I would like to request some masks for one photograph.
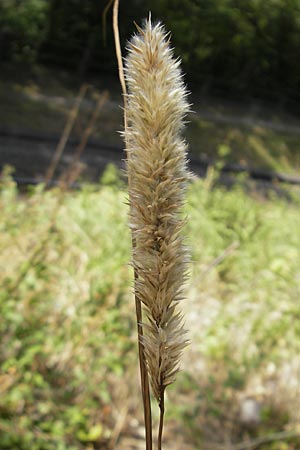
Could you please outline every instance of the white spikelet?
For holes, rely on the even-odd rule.
[[[182,209],[185,198],[185,187],[187,178],[186,159],[186,144],[181,135],[184,117],[190,108],[186,100],[186,91],[179,66],[179,61],[174,59],[165,30],[161,24],[153,26],[149,19],[144,26],[133,38],[129,45],[126,61],[126,79],[128,91],[126,108],[128,124],[125,136],[128,154],[127,167],[129,182],[130,225],[135,243],[133,251],[133,264],[136,272],[135,293],[144,305],[149,322],[143,325],[144,331],[143,343],[148,371],[154,395],[160,403],[166,386],[173,382],[178,369],[181,352],[187,343],[180,313],[177,312],[177,302],[182,299],[187,256],[181,232],[183,226]]]

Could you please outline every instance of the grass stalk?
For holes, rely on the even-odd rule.
[[[146,365],[146,361],[143,343],[143,331],[142,322],[143,322],[141,301],[138,295],[136,287],[138,280],[138,273],[136,269],[134,269],[134,274],[135,290],[134,288],[135,298],[136,315],[138,338],[138,348],[141,383],[142,394],[144,414],[146,445],[146,450],[152,450],[152,419],[150,395],[149,379]],[[113,27],[116,53],[118,64],[119,77],[123,95],[124,107],[124,125],[125,147],[126,155],[128,159],[127,134],[127,130],[128,126],[127,121],[127,91],[126,87],[120,42],[118,20],[119,0],[114,0],[113,11]],[[132,248],[136,248],[136,241],[134,236],[132,233]],[[130,190],[130,175],[128,172],[128,184]]]
[[[162,450],[162,441],[163,431],[164,419],[165,405],[164,396],[164,392],[162,392],[161,395],[161,399],[159,404],[160,414],[159,424],[158,437],[158,450]]]

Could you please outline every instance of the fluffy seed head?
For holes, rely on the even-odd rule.
[[[166,32],[160,24],[153,26],[150,19],[129,44],[129,52],[126,59],[127,105],[127,113],[128,127],[125,135],[128,153],[127,166],[129,182],[130,225],[135,243],[133,251],[133,263],[137,276],[135,284],[135,293],[145,306],[148,322],[144,326],[143,342],[149,374],[154,395],[160,403],[166,386],[173,382],[179,367],[180,355],[187,342],[181,316],[177,311],[177,302],[182,299],[187,257],[181,232],[184,222],[182,215],[187,175],[186,162],[186,145],[181,136],[184,118],[189,108],[186,98],[186,92],[179,66],[179,61],[174,59]]]

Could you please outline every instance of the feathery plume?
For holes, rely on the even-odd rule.
[[[134,36],[129,45],[125,71],[128,91],[126,112],[128,124],[125,134],[127,153],[127,169],[129,181],[130,224],[135,244],[133,251],[133,265],[136,273],[135,293],[144,306],[149,321],[143,325],[144,334],[142,338],[147,367],[154,395],[162,409],[165,387],[173,382],[178,371],[181,352],[187,343],[183,327],[181,314],[177,312],[177,304],[182,298],[187,256],[181,233],[184,222],[182,212],[185,196],[185,186],[187,178],[186,159],[186,144],[181,135],[184,117],[190,108],[186,100],[186,91],[179,66],[179,61],[174,59],[169,43],[168,36],[161,24],[153,25],[147,20],[143,29],[138,28],[138,34]]]

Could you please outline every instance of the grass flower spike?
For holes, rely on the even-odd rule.
[[[182,215],[187,177],[186,160],[186,145],[181,135],[184,117],[190,108],[186,100],[186,92],[179,66],[179,61],[174,59],[167,35],[162,25],[153,25],[149,19],[144,26],[133,38],[129,45],[129,53],[126,59],[127,105],[126,111],[128,124],[125,135],[128,154],[127,165],[129,184],[130,222],[134,242],[133,255],[133,263],[136,275],[135,286],[135,293],[144,306],[148,320],[143,326],[142,342],[153,393],[162,410],[164,401],[164,393],[166,386],[173,382],[178,371],[181,352],[187,343],[181,315],[177,310],[177,304],[182,298],[187,256],[181,233],[184,222]]]

